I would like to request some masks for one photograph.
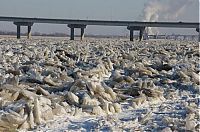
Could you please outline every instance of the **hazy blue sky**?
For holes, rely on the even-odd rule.
[[[140,20],[144,8],[144,4],[150,0],[0,0],[0,16],[15,16],[34,17],[57,18],[62,18],[83,19],[88,19],[111,20]],[[108,27],[88,26],[86,32],[86,33],[91,34],[91,33],[96,34],[124,34],[128,33],[125,27],[114,28],[112,27]],[[33,32],[37,31],[44,32],[64,32],[69,33],[69,29],[64,25],[40,24],[34,24],[33,28]],[[197,1],[196,5],[195,3],[190,5],[187,8],[188,11],[180,17],[180,20],[193,21],[198,21],[198,11],[199,5],[197,5],[199,0],[195,0]],[[4,30],[15,31],[16,27],[11,23],[0,22],[0,30]],[[175,30],[171,31],[175,33]],[[26,28],[23,29],[26,31]]]

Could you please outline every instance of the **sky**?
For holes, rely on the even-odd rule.
[[[143,19],[144,14],[144,8],[152,1],[161,2],[163,3],[169,0],[0,0],[0,16],[9,16],[32,17],[56,18],[71,19],[84,19],[107,20],[129,20],[138,21]],[[199,0],[189,0],[192,1],[196,1],[191,4],[187,5],[182,13],[177,17],[177,21],[198,22],[199,18]],[[97,34],[102,35],[106,34],[111,35],[111,34],[118,35],[123,35],[128,34],[126,27],[114,27],[92,26],[88,26],[86,30],[86,34]],[[32,32],[36,32],[49,33],[58,32],[65,33],[69,34],[69,30],[66,25],[46,24],[35,24],[32,28]],[[161,33],[179,33],[186,34],[188,33],[195,34],[196,32],[192,30],[184,29],[176,30],[178,29],[164,29],[166,30],[161,29]],[[12,23],[4,22],[0,22],[0,30],[7,31],[15,31],[16,27]],[[25,33],[27,30],[24,26],[22,30]],[[158,20],[162,22],[162,19]],[[174,1],[170,0],[168,1]]]

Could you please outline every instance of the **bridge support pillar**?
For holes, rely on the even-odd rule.
[[[145,29],[145,27],[132,26],[128,26],[127,29],[130,30],[130,41],[133,41],[134,33],[135,29],[136,31],[139,30],[140,31],[139,36],[139,40],[140,42],[143,38],[143,36]]]
[[[70,24],[67,26],[71,29],[70,40],[74,40],[75,36],[75,28],[77,28],[81,29],[81,33],[80,40],[83,40],[84,38],[84,30],[86,27],[86,25],[76,24]]]
[[[81,28],[81,40],[85,39],[84,38],[84,28]]]
[[[196,30],[198,33],[198,42],[200,42],[200,35],[199,28],[196,28]]]
[[[27,26],[28,27],[27,38],[29,39],[31,36],[31,26],[34,24],[30,22],[14,22],[14,23],[17,27],[17,39],[20,39],[21,35],[21,26]]]
[[[133,41],[134,35],[134,30],[130,29],[130,41]]]
[[[74,28],[70,28],[71,32],[70,36],[70,40],[74,40]]]
[[[21,30],[21,26],[19,25],[17,25],[17,39],[20,39]]]
[[[145,27],[142,27],[140,30],[139,36],[139,40],[140,42],[143,38],[143,36],[145,29]]]
[[[30,39],[31,37],[31,26],[28,26],[27,38]]]

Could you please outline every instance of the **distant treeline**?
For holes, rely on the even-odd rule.
[[[32,36],[45,36],[60,37],[69,37],[69,35],[64,33],[56,33],[58,32],[54,33],[46,33],[34,32],[33,31]],[[97,37],[102,38],[100,37],[107,38],[111,38],[120,37],[124,38],[127,36],[113,35],[89,35],[87,34],[84,36],[89,37]],[[16,32],[8,31],[0,31],[0,35],[16,35]],[[22,36],[26,36],[28,34],[26,33],[21,33]],[[74,35],[77,36],[81,36],[79,35]]]
[[[60,37],[69,36],[67,34],[61,33],[47,33],[49,34],[46,33],[34,32],[33,31],[32,36],[53,36]],[[16,35],[16,32],[8,31],[0,31],[0,35]],[[26,36],[28,34],[26,33],[21,33],[22,36]]]

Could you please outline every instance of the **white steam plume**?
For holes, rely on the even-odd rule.
[[[187,11],[187,6],[191,4],[197,0],[149,0],[145,5],[143,12],[142,18],[143,16],[143,21],[151,22],[160,21],[179,21],[178,18],[180,16],[186,11]],[[157,28],[149,28],[149,34],[154,34],[158,33],[158,32]]]

